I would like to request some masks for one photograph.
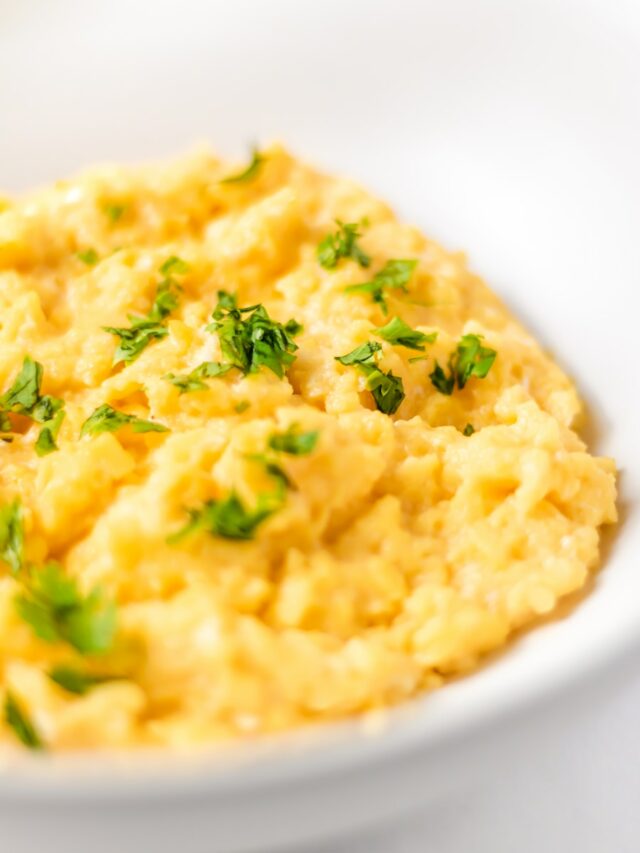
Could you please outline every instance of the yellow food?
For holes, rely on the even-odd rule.
[[[10,387],[27,354],[44,367],[43,392],[65,400],[65,415],[54,452],[38,457],[33,448],[41,425],[16,415],[14,442],[0,444],[0,507],[21,500],[27,563],[34,567],[55,559],[85,594],[98,585],[118,604],[118,630],[112,651],[84,658],[67,645],[40,640],[14,607],[23,579],[0,561],[0,694],[16,699],[51,750],[159,745],[176,748],[241,738],[391,706],[474,666],[480,656],[505,644],[511,633],[555,609],[562,597],[582,587],[598,558],[599,526],[616,520],[614,464],[590,454],[574,429],[582,405],[571,382],[456,253],[446,252],[352,182],[320,174],[274,147],[249,180],[221,183],[237,169],[202,149],[172,163],[135,168],[103,167],[24,198],[0,203],[0,395]],[[206,330],[220,290],[236,293],[240,307],[262,303],[275,320],[302,323],[295,360],[282,379],[267,369],[205,379],[206,389],[180,394],[165,374],[186,374],[205,361],[223,361],[218,334]],[[167,542],[188,520],[187,509],[236,492],[248,508],[273,487],[273,479],[255,457],[265,454],[270,437],[291,427],[320,434],[312,453],[276,456],[292,487],[249,541],[235,541],[201,531]],[[166,318],[167,336],[151,342],[132,363],[112,365],[117,340],[102,327],[128,327],[128,314],[143,316],[151,309],[163,264],[174,255],[185,262],[178,307]],[[428,379],[436,358],[443,367],[463,334],[476,333],[498,354],[489,373],[447,396]],[[373,339],[382,343],[380,368],[401,378],[406,396],[392,416],[377,410],[363,373],[334,359]],[[335,220],[360,225],[359,245],[373,259],[367,270],[348,257],[329,270],[318,264],[317,245],[337,228]],[[349,285],[370,281],[389,259],[417,259],[407,290],[388,290],[389,316],[365,293],[344,292]],[[132,428],[80,437],[81,426],[96,408],[103,405],[165,425],[170,432],[135,433]],[[125,676],[74,696],[46,675],[54,664],[69,664]],[[372,331],[394,316],[438,339],[421,353],[377,339]],[[0,721],[0,744],[17,743],[10,725]],[[98,258],[92,266],[77,256],[91,248]]]

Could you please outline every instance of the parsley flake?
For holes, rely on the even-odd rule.
[[[104,205],[103,210],[104,214],[109,220],[112,225],[115,225],[123,216],[127,209],[127,205],[114,203]]]
[[[52,562],[39,569],[34,570],[25,584],[25,590],[15,598],[15,606],[20,617],[29,625],[36,636],[47,643],[65,642],[82,654],[102,654],[110,649],[115,638],[117,616],[115,603],[106,599],[101,589],[97,587],[86,596],[81,595],[74,579],[65,576],[59,564]]]
[[[334,359],[347,366],[354,365],[375,365],[376,361],[376,354],[380,352],[382,348],[380,344],[376,342],[366,342],[348,353],[342,356],[335,357]]]
[[[15,576],[21,569],[24,561],[24,530],[21,503],[16,499],[10,503],[0,507],[0,559],[8,565]]]
[[[64,416],[64,401],[50,395],[41,395],[40,391],[44,372],[41,364],[35,361],[29,356],[25,356],[22,367],[12,385],[0,398],[0,429],[9,431],[12,427],[7,413],[11,412],[28,417],[43,427],[35,444],[36,453],[41,456],[58,449],[55,442]]]
[[[232,369],[233,365],[210,361],[202,363],[187,374],[181,374],[177,375],[172,373],[167,374],[162,377],[165,380],[170,382],[179,389],[180,394],[203,390],[207,390],[209,386],[204,382],[204,378],[222,377]]]
[[[389,321],[386,325],[375,329],[374,333],[388,342],[394,345],[401,346],[411,349],[421,351],[425,351],[425,344],[433,343],[437,338],[437,332],[426,334],[412,328],[400,318],[396,316]]]
[[[88,266],[94,266],[98,263],[99,259],[99,255],[94,248],[89,248],[82,251],[77,252],[76,257],[81,261]]]
[[[4,703],[4,719],[7,725],[11,728],[18,739],[23,745],[33,750],[44,750],[44,744],[28,714],[21,706],[14,695],[10,691],[6,691]]]
[[[250,181],[257,177],[266,159],[255,147],[252,151],[252,158],[250,164],[243,170],[238,173],[233,174],[221,180],[220,184],[232,184],[245,183]]]
[[[93,435],[105,432],[114,432],[129,425],[134,433],[161,432],[169,431],[167,426],[153,421],[141,419],[136,416],[117,411],[108,404],[102,404],[85,421],[82,426],[80,436]]]
[[[302,327],[294,319],[285,324],[272,320],[263,305],[254,305],[243,308],[238,308],[236,296],[226,291],[219,291],[217,305],[212,315],[213,322],[206,327],[207,331],[217,333],[223,355],[226,359],[226,363],[239,369],[245,374],[257,372],[263,365],[281,379],[284,375],[286,370],[295,360],[294,353],[298,348],[292,337],[301,331]]]
[[[317,258],[320,265],[325,269],[332,270],[336,268],[340,260],[349,258],[355,261],[363,268],[369,267],[372,259],[360,247],[357,242],[361,235],[359,223],[344,223],[337,219],[338,231],[328,235],[320,242],[317,248]]]
[[[396,412],[404,399],[405,395],[402,378],[394,375],[391,370],[386,373],[377,366],[377,358],[382,346],[376,342],[367,342],[343,356],[336,357],[336,360],[345,365],[357,367],[366,377],[366,388],[371,392],[377,407],[379,411],[390,415]]]
[[[103,327],[104,331],[118,337],[120,341],[114,355],[113,362],[114,366],[122,362],[129,364],[136,359],[152,340],[165,338],[169,333],[163,322],[178,306],[179,302],[178,296],[181,286],[172,276],[179,274],[183,274],[189,271],[189,264],[176,256],[171,256],[161,266],[159,271],[164,277],[157,286],[155,298],[149,313],[144,317],[129,315],[130,327]]]
[[[114,355],[113,362],[114,366],[122,362],[128,364],[136,359],[152,340],[164,338],[168,335],[168,331],[162,324],[150,320],[146,320],[129,315],[129,319],[132,323],[131,328],[103,327],[104,331],[121,338]]]
[[[464,436],[468,437],[474,434],[476,431],[472,424],[471,423],[467,423],[462,432]]]
[[[52,668],[48,674],[49,679],[66,691],[72,694],[82,696],[88,693],[92,688],[115,680],[120,680],[117,676],[87,672],[71,666],[65,665],[59,665]]]
[[[418,260],[409,260],[396,259],[388,261],[382,269],[377,273],[371,281],[360,284],[351,285],[346,288],[346,293],[369,293],[374,303],[379,305],[385,315],[388,314],[388,306],[386,300],[386,291],[396,289],[408,294],[408,284],[411,278],[413,271],[417,265]]]
[[[276,433],[270,436],[268,444],[270,449],[292,455],[305,455],[311,453],[314,449],[317,443],[319,436],[319,431],[299,432],[297,424],[292,424],[283,433]]]
[[[456,348],[448,358],[448,373],[436,362],[430,377],[432,383],[437,390],[446,395],[451,395],[455,387],[463,389],[471,377],[485,378],[489,372],[497,355],[496,351],[481,344],[482,336],[474,334],[465,334],[460,340]]]
[[[261,495],[254,509],[246,508],[237,493],[233,492],[224,498],[208,500],[201,508],[188,510],[191,519],[182,529],[168,539],[170,544],[175,544],[194,532],[205,531],[214,536],[232,540],[249,540],[253,538],[258,527],[279,508],[280,501],[274,502],[272,495]]]

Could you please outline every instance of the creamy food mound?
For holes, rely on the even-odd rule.
[[[599,526],[616,521],[614,463],[590,454],[576,431],[582,407],[573,384],[466,264],[463,254],[447,252],[350,180],[323,175],[273,146],[238,168],[201,149],[172,162],[138,167],[103,166],[23,198],[0,201],[0,751],[161,747],[180,749],[244,739],[384,708],[443,685],[583,586],[598,560]]]

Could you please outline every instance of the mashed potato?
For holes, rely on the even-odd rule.
[[[614,463],[590,455],[574,429],[581,405],[572,383],[466,265],[462,255],[445,251],[349,180],[327,178],[275,147],[258,156],[244,174],[204,150],[164,165],[100,168],[20,200],[0,200],[0,627],[0,742],[59,750],[149,745],[177,748],[247,737],[391,706],[473,667],[482,655],[503,645],[514,631],[555,609],[561,597],[581,588],[598,559],[599,526],[616,521]]]

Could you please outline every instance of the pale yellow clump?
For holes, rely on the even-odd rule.
[[[51,749],[161,745],[175,747],[247,737],[396,704],[475,664],[479,656],[502,645],[514,630],[553,610],[561,597],[582,587],[598,556],[598,527],[616,520],[613,461],[591,456],[572,427],[581,407],[573,385],[464,262],[395,218],[387,207],[347,180],[325,177],[274,147],[255,180],[242,185],[219,183],[233,168],[203,150],[169,164],[135,168],[104,167],[5,206],[0,214],[0,393],[8,388],[27,354],[45,366],[44,392],[63,398],[67,409],[56,452],[41,458],[33,450],[39,426],[24,420],[13,443],[0,445],[0,506],[19,497],[24,508],[27,558],[34,563],[56,558],[86,591],[99,583],[118,603],[119,623],[117,645],[99,666],[128,675],[79,697],[62,691],[46,675],[52,664],[75,660],[68,649],[37,640],[12,605],[20,582],[0,563],[0,697],[7,688],[20,701]],[[218,337],[205,330],[221,288],[237,293],[240,306],[262,303],[282,323],[292,317],[304,325],[295,362],[283,380],[267,370],[245,377],[238,370],[208,381],[208,390],[182,394],[162,376],[187,373],[203,361],[221,359]],[[425,333],[439,332],[426,361],[409,362],[416,352],[384,342],[381,366],[402,378],[407,397],[393,417],[377,411],[360,372],[334,360],[369,339],[386,318],[368,296],[344,293],[347,285],[362,283],[393,258],[419,260],[407,293],[390,292],[389,311]],[[313,453],[278,459],[293,484],[282,508],[260,526],[252,542],[235,542],[200,533],[171,545],[166,538],[186,523],[185,509],[235,490],[249,506],[265,488],[264,471],[249,456],[263,453],[270,436],[293,425],[320,433]],[[168,337],[151,343],[131,365],[112,367],[116,341],[102,326],[128,326],[127,315],[149,312],[163,263],[174,254],[188,263],[178,309],[167,319]],[[445,397],[428,380],[436,357],[443,365],[463,333],[478,333],[499,355],[487,376]],[[332,272],[319,266],[315,249],[337,220],[366,222],[360,244],[373,260],[368,271],[345,259]],[[80,439],[81,423],[102,403],[170,427],[170,433],[134,434],[130,429]],[[101,260],[88,267],[76,255],[93,248]],[[116,223],[104,212],[110,204],[125,207]],[[15,743],[12,731],[0,723],[0,742]],[[468,422],[477,430],[468,438],[461,433]]]

